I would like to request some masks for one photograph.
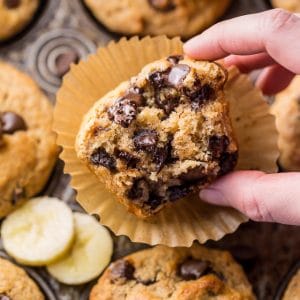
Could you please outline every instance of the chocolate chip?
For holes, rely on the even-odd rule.
[[[216,158],[220,157],[222,153],[226,151],[228,146],[230,142],[228,137],[224,135],[221,136],[215,135],[209,137],[209,141],[208,145],[209,151],[211,151],[213,157]]]
[[[214,94],[214,90],[213,89],[210,85],[206,84],[202,86],[200,82],[196,80],[195,86],[191,89],[184,89],[184,93],[185,93],[187,97],[189,97],[192,103],[192,108],[195,110],[199,109],[202,105],[206,103],[213,98]]]
[[[12,300],[10,297],[4,294],[0,294],[0,300]]]
[[[175,186],[169,187],[167,191],[169,200],[171,201],[175,201],[180,199],[186,196],[191,193],[192,189],[191,186],[187,185],[181,185],[179,186]]]
[[[129,126],[136,117],[137,111],[137,104],[133,101],[125,97],[118,100],[117,100],[115,104],[109,108],[108,112],[108,116],[111,121],[113,121],[118,124],[125,128],[128,128]]]
[[[153,192],[151,192],[149,196],[149,198],[145,204],[145,205],[149,206],[152,210],[154,210],[159,206],[162,204],[163,199],[158,195],[157,195]]]
[[[180,96],[176,93],[178,92],[172,94],[173,89],[172,88],[168,88],[168,89],[163,90],[159,93],[155,93],[155,102],[159,108],[163,109],[166,114],[169,115],[178,105],[180,100]]]
[[[199,166],[188,170],[186,173],[182,173],[179,178],[186,182],[194,183],[198,182],[202,180],[205,180],[207,176],[204,171],[204,168],[201,166]]]
[[[0,114],[0,118],[1,126],[3,134],[12,134],[16,132],[17,131],[23,131],[27,130],[27,126],[23,118],[19,115],[13,112],[4,112]]]
[[[167,59],[170,63],[174,64],[178,64],[179,61],[183,59],[183,56],[181,55],[171,55],[173,56],[169,56]]]
[[[136,166],[139,161],[139,159],[131,154],[125,151],[120,150],[116,149],[115,152],[116,157],[120,159],[126,163],[128,169],[129,168],[136,168]]]
[[[135,200],[139,199],[144,200],[148,199],[149,195],[149,187],[147,183],[144,179],[136,179],[128,192],[127,195],[129,199]]]
[[[154,72],[149,75],[149,80],[152,85],[155,89],[161,89],[164,87],[168,86],[168,75],[171,69],[169,67],[167,70],[163,71],[158,71]]]
[[[141,106],[145,104],[145,100],[143,96],[139,93],[132,92],[128,92],[124,98],[125,98],[136,104],[137,108],[139,106]]]
[[[156,280],[154,279],[142,279],[136,278],[136,280],[137,282],[142,284],[146,286],[152,285],[152,284],[156,283]]]
[[[166,12],[175,9],[176,5],[175,6],[174,0],[148,0],[149,4],[155,9],[162,12]]]
[[[14,9],[20,6],[21,2],[21,0],[4,0],[4,5],[9,9]]]
[[[168,82],[172,85],[176,87],[182,84],[183,80],[185,79],[187,75],[190,71],[190,67],[188,65],[182,64],[178,64],[172,67],[168,76]]]
[[[12,204],[12,205],[16,205],[19,201],[24,199],[26,196],[25,189],[22,187],[16,187],[13,192],[11,200]]]
[[[238,157],[238,152],[236,152],[230,153],[226,152],[222,154],[220,158],[220,170],[219,174],[222,175],[223,175],[233,170],[235,167],[237,163]]]
[[[135,269],[134,267],[129,261],[125,260],[119,260],[113,264],[113,266],[111,270],[111,278],[112,282],[113,282],[121,278],[122,279],[130,280],[134,279],[134,275]]]
[[[114,157],[106,152],[106,150],[102,147],[98,147],[100,148],[95,149],[92,154],[90,158],[90,160],[93,164],[98,166],[102,166],[112,171],[116,170],[116,161]]]
[[[188,259],[188,260],[181,264],[179,268],[179,276],[180,276],[185,280],[195,280],[207,274],[210,268],[208,262],[194,259]]]
[[[172,144],[173,137],[171,136],[169,136],[168,140],[165,146],[163,147],[159,147],[154,150],[153,157],[153,161],[157,166],[157,170],[159,173],[163,167],[165,163],[171,163],[173,162],[172,155]]]
[[[70,65],[73,63],[78,63],[80,58],[78,53],[74,50],[69,50],[65,52],[58,55],[55,60],[55,71],[57,76],[61,78],[70,70]]]
[[[156,131],[151,129],[142,129],[138,131],[137,131],[134,136],[133,139],[134,145],[137,150],[141,150],[149,153],[153,153],[156,147],[158,140],[158,135]]]

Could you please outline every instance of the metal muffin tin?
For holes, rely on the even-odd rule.
[[[90,53],[95,52],[97,47],[106,45],[109,40],[121,37],[110,32],[97,22],[92,15],[80,0],[41,0],[42,4],[34,20],[23,32],[16,37],[0,45],[0,59],[10,62],[31,75],[45,92],[53,103],[55,102],[55,94],[62,80],[56,76],[54,69],[54,63],[57,56],[62,53],[69,50],[78,52],[79,56],[83,59]],[[292,262],[299,258],[300,240],[299,231],[297,227],[274,224],[261,224],[251,222],[242,225],[236,233],[227,236],[220,241],[206,243],[212,247],[224,248],[231,251],[235,257],[243,265],[258,298],[264,300],[274,299],[275,292],[278,284]],[[40,286],[49,300],[87,300],[91,288],[94,282],[79,286],[68,286],[58,283],[55,279],[51,278],[44,268],[25,268],[32,277]],[[69,185],[69,176],[63,174],[63,163],[59,160],[45,188],[41,194],[58,197],[76,211],[83,211],[75,201],[76,194]],[[244,14],[262,11],[271,7],[267,0],[233,0],[230,8],[222,18],[226,19]],[[140,249],[147,247],[147,245],[133,243],[124,236],[116,237],[112,234],[114,241],[114,249],[113,260]]]

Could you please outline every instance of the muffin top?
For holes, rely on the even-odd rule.
[[[184,56],[171,56],[145,66],[137,76],[122,84],[95,103],[83,120],[76,142],[76,149],[78,156],[118,198],[128,209],[140,217],[152,216],[165,206],[198,190],[234,168],[237,161],[237,145],[234,139],[228,112],[228,103],[224,97],[223,87],[226,81],[227,73],[219,64],[205,61],[194,61]]]
[[[246,300],[255,299],[250,286],[244,273],[241,267],[234,261],[229,253],[225,251],[214,250],[195,245],[190,248],[170,248],[163,246],[159,246],[149,249],[137,252],[123,258],[111,264],[94,287],[90,296],[90,300],[138,299],[157,300],[188,300],[207,299]]]
[[[0,259],[0,300],[43,300],[45,299],[38,287],[33,281],[26,273],[24,270],[5,259],[1,258]]]

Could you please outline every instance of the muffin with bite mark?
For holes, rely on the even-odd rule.
[[[78,157],[82,160],[107,188],[116,195],[119,201],[138,217],[146,218],[154,215],[166,206],[205,187],[217,178],[233,170],[237,162],[238,148],[233,133],[229,115],[229,107],[222,90],[227,78],[227,72],[217,63],[204,61],[195,61],[183,56],[175,55],[150,63],[136,76],[125,82],[96,102],[84,118],[76,140],[76,149]]]

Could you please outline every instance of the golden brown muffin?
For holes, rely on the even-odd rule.
[[[190,37],[200,32],[215,22],[224,12],[231,2],[230,0],[112,0],[108,1],[102,0],[84,0],[86,4],[97,19],[112,31],[129,35],[156,35],[165,34],[169,36],[180,36],[186,38]]]
[[[210,299],[235,300],[246,300],[255,299],[250,285],[241,267],[236,263],[228,252],[210,249],[200,246],[194,246],[190,248],[170,248],[162,246],[158,246],[151,249],[140,251],[125,257],[111,264],[101,277],[92,290],[90,296],[90,300],[168,300],[206,300]]]
[[[45,299],[38,287],[33,281],[26,273],[24,270],[17,266],[7,260],[0,258],[0,300],[43,300]]]
[[[282,8],[288,10],[292,12],[300,12],[300,0],[272,0],[272,3],[274,7]]]
[[[95,103],[84,119],[77,137],[76,150],[79,158],[87,164],[90,169],[118,198],[130,211],[141,217],[152,216],[166,206],[206,186],[218,177],[232,170],[235,166],[237,159],[237,146],[233,137],[231,124],[228,114],[228,104],[224,97],[223,86],[227,77],[226,71],[218,64],[205,61],[194,61],[184,56],[172,56],[147,65],[137,76],[122,84]]]
[[[0,218],[6,215],[23,202],[25,198],[29,198],[41,191],[45,184],[55,163],[58,152],[55,142],[55,135],[52,131],[52,115],[53,109],[50,103],[31,78],[6,63],[0,62],[0,166],[1,170],[0,175]]]
[[[276,123],[277,129],[279,133],[278,144],[280,152],[280,157],[279,161],[282,168],[288,171],[300,171],[300,76],[297,76],[292,82],[289,87],[280,93],[276,96],[274,104],[272,105],[271,112],[275,115],[276,119]]]
[[[40,1],[38,0],[0,0],[0,41],[5,40],[20,32],[32,19],[39,5]]]

